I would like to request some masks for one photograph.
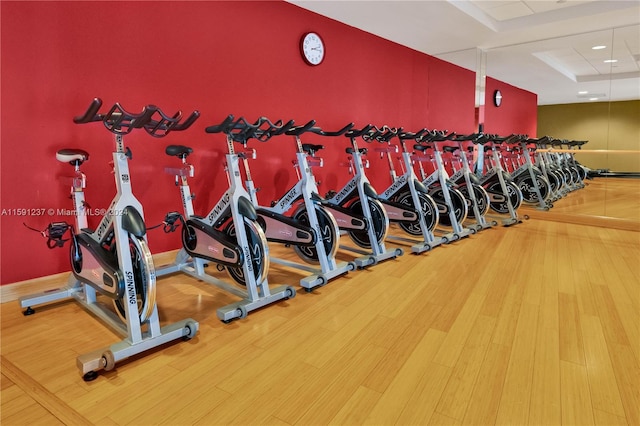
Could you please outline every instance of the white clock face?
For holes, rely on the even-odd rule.
[[[494,93],[494,103],[496,107],[499,107],[501,105],[502,101],[502,95],[500,91],[498,90],[497,89]]]
[[[323,42],[319,35],[315,33],[307,33],[303,38],[301,47],[304,58],[310,65],[319,65],[323,60],[325,51]]]

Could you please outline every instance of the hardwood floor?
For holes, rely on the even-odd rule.
[[[421,255],[410,254],[342,277],[309,294],[299,289],[297,297],[250,313],[248,318],[223,325],[216,317],[215,308],[235,300],[233,296],[181,274],[159,280],[158,292],[161,320],[166,323],[191,317],[200,322],[200,332],[194,339],[173,344],[118,365],[114,371],[104,372],[93,382],[83,382],[74,363],[77,356],[120,340],[115,334],[73,302],[56,303],[24,318],[16,301],[1,304],[1,424],[6,425],[41,424],[169,424],[318,425],[322,424],[481,425],[555,425],[640,425],[640,232],[536,219],[508,228],[495,228]],[[272,264],[269,282],[297,285],[301,277],[300,272]],[[271,246],[274,254],[285,254],[283,247]],[[586,197],[595,186],[589,186],[579,195]],[[570,203],[572,195],[556,204]]]

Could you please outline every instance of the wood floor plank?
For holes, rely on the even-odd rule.
[[[630,348],[626,345],[614,344],[608,346],[609,353],[614,370],[615,379],[618,385],[618,388],[623,404],[627,422],[631,425],[640,424],[640,368]]]
[[[512,349],[499,408],[495,424],[513,425],[526,423],[528,419],[534,368],[535,349],[538,321],[538,306],[523,303],[518,320]]]
[[[616,380],[599,317],[581,316],[581,323],[583,331],[585,348],[585,357],[592,403],[594,408],[610,412],[616,415],[624,416],[624,408],[619,393],[618,385]]]
[[[532,425],[552,425],[561,424],[560,383],[560,342],[559,297],[557,281],[544,281],[538,320],[533,370],[533,378],[528,423]]]
[[[426,327],[418,325],[412,325],[405,328],[404,333],[397,338],[390,347],[388,351],[363,382],[363,385],[380,393],[384,392],[395,378],[400,370],[411,355],[424,336]],[[429,305],[433,308],[430,311],[433,318],[439,311],[440,307]]]
[[[562,424],[579,425],[594,425],[593,407],[589,387],[589,382],[586,367],[573,363],[565,361],[561,361],[560,366],[562,418]]]
[[[47,412],[51,413],[56,419],[65,424],[87,425],[91,424],[88,420],[68,405],[53,394],[52,394],[43,386],[28,375],[18,368],[3,355],[0,355],[0,365],[2,369],[2,373],[23,390],[31,398],[38,404],[45,408]]]
[[[563,326],[559,331],[560,359],[585,366],[582,330],[580,323],[580,315],[575,295],[559,292],[558,297],[559,321]]]
[[[436,407],[444,389],[451,375],[452,369],[433,362],[427,364],[428,369],[428,373],[422,376],[418,382],[415,391],[410,396],[396,424],[420,425],[429,424],[435,413]]]
[[[595,425],[608,426],[626,426],[630,423],[627,422],[625,417],[621,417],[607,412],[596,409],[594,409],[594,419]]]
[[[494,317],[479,316],[475,323],[468,339],[465,343],[464,347],[458,360],[453,368],[451,376],[443,392],[436,409],[437,413],[462,421],[471,398],[471,394],[475,385],[479,371],[490,343],[495,321]]]
[[[350,398],[345,403],[340,410],[327,424],[336,425],[363,424],[371,410],[381,397],[382,394],[365,386],[359,386]]]
[[[366,419],[365,423],[370,424],[393,424],[398,420],[409,401],[414,394],[418,383],[425,374],[432,374],[434,366],[429,362],[434,356],[446,337],[446,333],[433,329],[429,329],[386,390],[371,411]],[[439,370],[446,370],[444,367]]]
[[[504,383],[509,362],[509,357],[511,348],[501,345],[491,343],[488,348],[471,395],[470,402],[465,413],[463,424],[471,424],[486,425],[495,424],[497,414],[504,387]]]

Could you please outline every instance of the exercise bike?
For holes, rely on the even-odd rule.
[[[311,272],[310,276],[300,279],[301,286],[307,291],[326,284],[330,280],[356,269],[356,264],[352,262],[337,262],[335,257],[339,244],[340,233],[335,217],[339,216],[342,222],[348,220],[349,212],[329,205],[319,195],[312,167],[322,165],[322,160],[314,155],[325,146],[320,145],[301,143],[301,136],[307,132],[322,136],[340,136],[349,130],[354,124],[349,124],[338,131],[332,132],[323,130],[316,126],[313,120],[304,125],[292,127],[283,132],[286,136],[294,136],[297,160],[293,163],[299,180],[280,198],[272,202],[270,207],[260,206],[257,199],[257,190],[249,166],[249,158],[255,159],[255,151],[241,157],[246,178],[245,186],[256,209],[258,220],[264,229],[267,240],[291,246],[296,254],[305,262],[320,266],[318,268],[278,258],[272,257],[271,262]]]
[[[538,204],[538,209],[543,210],[549,210],[553,205],[549,200],[551,192],[550,183],[539,168],[532,163],[530,151],[528,147],[528,137],[524,135],[517,135],[512,142],[512,146],[507,148],[508,156],[502,155],[505,161],[509,160],[511,168],[510,174],[511,178],[519,188],[523,196],[523,202],[530,204]]]
[[[99,113],[103,101],[95,97],[84,115],[74,118],[74,123],[81,124],[101,121],[109,131],[115,134],[115,149],[113,153],[113,165],[117,193],[96,230],[89,229],[87,222],[88,210],[84,195],[86,179],[79,167],[90,157],[86,151],[78,149],[61,149],[56,154],[57,160],[74,166],[71,191],[76,220],[75,227],[66,224],[72,235],[70,255],[72,271],[67,287],[19,298],[25,315],[34,314],[33,306],[69,298],[73,298],[117,332],[123,335],[125,339],[108,347],[77,357],[77,363],[85,381],[95,380],[98,370],[112,370],[117,362],[179,338],[192,339],[200,328],[196,321],[188,319],[161,327],[156,304],[156,277],[154,263],[148,247],[142,206],[133,194],[128,164],[132,151],[124,146],[123,137],[135,129],[143,129],[153,137],[162,137],[173,131],[180,131],[189,128],[200,114],[196,111],[181,124],[181,111],[169,118],[157,107],[149,105],[138,114],[129,113],[117,103],[105,113]],[[58,222],[58,234],[47,242],[50,247],[62,247],[65,241],[61,238],[67,230]],[[112,300],[116,313],[97,299],[98,294]]]
[[[472,140],[478,150],[478,155],[481,159],[485,155],[484,162],[478,162],[476,169],[481,184],[490,196],[490,209],[502,215],[508,215],[508,218],[502,218],[502,226],[510,226],[521,222],[518,216],[517,211],[522,202],[523,197],[519,188],[513,181],[510,176],[502,167],[499,155],[500,144],[514,139],[514,135],[503,137],[496,135],[483,134],[482,136]],[[488,166],[488,170],[484,173],[484,166],[485,162]]]
[[[368,125],[361,129],[351,129],[344,134],[350,141],[350,146],[344,150],[350,157],[349,163],[353,176],[340,190],[327,192],[325,205],[343,211],[350,211],[350,217],[348,221],[338,222],[340,230],[345,232],[359,248],[341,245],[341,248],[363,255],[353,260],[360,269],[401,255],[405,252],[400,248],[386,248],[384,242],[388,232],[389,224],[389,218],[388,211],[395,215],[410,211],[412,222],[418,219],[417,212],[401,205],[395,205],[380,199],[377,193],[369,181],[364,170],[367,164],[362,157],[368,152],[367,148],[359,148],[356,139],[361,136],[365,140],[371,140],[366,134],[372,130],[374,126]],[[385,210],[386,205],[389,210]]]
[[[453,183],[463,196],[467,202],[468,212],[467,218],[475,220],[471,227],[477,231],[490,228],[497,225],[496,221],[487,221],[485,216],[489,210],[490,200],[489,194],[482,186],[479,179],[471,170],[467,156],[467,152],[472,153],[474,149],[473,145],[468,146],[466,150],[464,144],[482,137],[478,134],[472,134],[470,135],[458,135],[451,140],[457,143],[457,146],[445,146],[443,150],[451,154],[451,160],[450,162],[453,172],[449,179]]]
[[[555,167],[550,159],[550,154],[547,150],[547,143],[551,141],[547,135],[536,139],[530,138],[527,142],[535,144],[537,148],[535,151],[535,159],[534,163],[546,178],[550,185],[550,192],[549,199],[552,203],[562,198],[566,195],[563,191],[563,187],[565,184],[564,175]]]
[[[469,236],[477,231],[472,228],[465,228],[463,224],[468,214],[468,207],[464,196],[454,186],[450,180],[442,158],[442,152],[439,145],[440,142],[449,141],[456,137],[455,133],[448,134],[444,131],[427,131],[417,140],[418,144],[414,145],[414,149],[423,155],[414,155],[413,159],[417,161],[423,183],[428,189],[430,194],[438,206],[440,214],[440,223],[453,230],[440,237],[446,242],[454,241]],[[431,174],[427,175],[422,164],[426,161],[431,161],[434,165],[434,170]],[[432,149],[433,154],[430,158],[425,156],[427,149]]]
[[[385,207],[388,211],[398,212],[394,217],[390,215],[390,221],[395,223],[406,233],[413,237],[422,237],[422,241],[393,235],[386,238],[413,243],[411,247],[413,253],[421,253],[429,250],[443,243],[443,239],[435,236],[433,232],[439,222],[439,213],[437,204],[429,194],[427,189],[416,176],[412,165],[411,152],[406,149],[406,141],[418,139],[427,130],[423,129],[416,133],[406,132],[401,129],[393,129],[385,127],[377,129],[366,137],[388,145],[387,146],[375,149],[382,157],[386,157],[392,184],[379,195],[379,201],[394,203],[395,211]],[[403,172],[399,177],[396,173],[392,153],[398,153],[398,145],[392,145],[391,140],[396,136],[399,140],[399,144],[402,150],[402,160]],[[405,206],[404,209],[398,209],[396,205]],[[418,218],[414,219],[415,212]]]
[[[167,172],[174,175],[181,194],[184,213],[170,212],[165,219],[165,232],[174,232],[178,219],[182,224],[182,247],[173,263],[158,269],[158,276],[182,272],[238,296],[241,300],[217,309],[217,318],[226,323],[237,318],[245,318],[251,311],[278,301],[295,297],[296,292],[293,287],[284,285],[273,288],[269,286],[267,275],[269,267],[269,246],[250,195],[243,186],[239,163],[243,153],[237,153],[233,143],[240,143],[245,149],[249,140],[254,138],[263,142],[289,128],[291,124],[272,123],[264,117],[251,124],[242,117],[235,120],[231,114],[222,123],[205,128],[206,133],[222,133],[226,135],[227,149],[225,170],[229,181],[229,188],[205,217],[194,215],[193,198],[187,179],[193,176],[194,167],[186,162],[186,158],[193,151],[189,147],[177,145],[167,147],[166,154],[182,159],[182,168],[167,168]],[[239,286],[234,286],[205,272],[205,267],[211,262],[216,263],[220,271],[225,270]]]

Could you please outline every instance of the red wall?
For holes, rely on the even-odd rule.
[[[74,125],[71,118],[84,112],[92,97],[101,97],[107,107],[117,101],[132,112],[154,103],[167,112],[201,110],[202,116],[191,129],[156,140],[142,132],[124,137],[134,154],[130,166],[134,191],[144,206],[148,225],[159,224],[166,212],[182,208],[172,177],[163,173],[164,167],[178,161],[163,154],[166,144],[186,143],[196,150],[190,161],[196,166],[196,177],[191,180],[197,214],[205,214],[227,187],[222,167],[224,140],[220,135],[206,135],[202,129],[231,113],[253,119],[263,115],[302,123],[314,118],[322,128],[338,128],[351,121],[360,126],[370,122],[414,129],[429,127],[469,133],[474,127],[474,73],[283,2],[277,1],[237,2],[179,2],[1,2],[2,107],[1,114],[1,247],[0,282],[4,284],[68,270],[68,248],[48,251],[43,238],[23,227],[23,221],[40,230],[53,220],[72,221],[73,217],[21,215],[14,209],[70,208],[68,182],[59,178],[70,175],[70,166],[56,162],[55,151],[66,146],[89,150],[91,158],[82,168],[87,176],[86,198],[92,209],[107,208],[115,190],[109,166],[113,136],[98,123]],[[262,189],[258,198],[266,205],[295,180],[290,161],[294,158],[293,141],[282,137],[264,144],[257,143],[259,161],[253,163],[253,177]],[[347,182],[346,170],[336,165],[345,158],[346,139],[323,139],[315,136],[308,141],[325,144],[325,168],[318,172],[322,193]],[[301,59],[298,45],[301,35],[312,30],[320,33],[326,44],[326,58],[320,67],[308,67]],[[148,234],[153,253],[179,248],[179,236],[156,230]],[[379,190],[389,183],[387,171],[372,173],[370,178]],[[97,226],[97,218],[90,218],[90,226]]]
[[[536,137],[537,121],[537,95],[492,78],[487,77],[486,82],[486,87],[484,131],[487,133],[495,133],[505,136],[513,133],[518,134],[526,134],[532,137]],[[498,107],[494,106],[493,98],[495,90],[500,90],[502,97],[502,104]]]

